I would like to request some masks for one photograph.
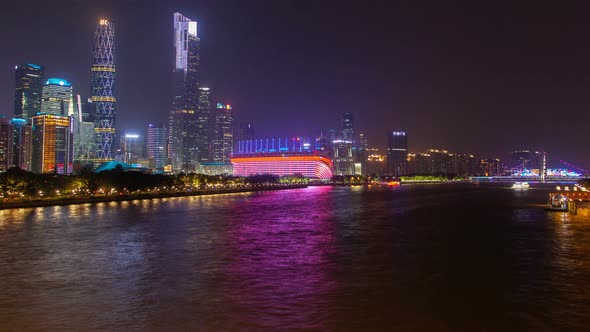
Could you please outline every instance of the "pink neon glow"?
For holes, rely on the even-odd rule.
[[[301,174],[306,177],[324,179],[330,179],[333,175],[332,164],[329,159],[321,157],[308,158],[294,157],[285,157],[281,158],[271,157],[258,157],[254,158],[232,158],[234,175],[241,176],[247,176],[255,174],[273,174],[281,176],[296,174]]]

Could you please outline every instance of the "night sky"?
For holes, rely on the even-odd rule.
[[[171,102],[170,80],[173,66],[172,13],[177,11],[198,21],[201,44],[202,83],[212,88],[217,99],[233,105],[238,119],[255,123],[257,136],[286,135],[318,135],[321,129],[338,127],[339,113],[354,112],[357,131],[367,132],[370,146],[384,147],[388,129],[408,130],[410,152],[419,152],[429,147],[490,155],[526,148],[545,149],[553,162],[562,159],[590,169],[590,23],[587,7],[570,2],[549,2],[479,1],[382,1],[205,1],[12,1],[3,4],[0,14],[0,114],[13,115],[14,68],[16,64],[33,62],[45,66],[46,77],[62,77],[71,81],[77,93],[89,94],[93,34],[97,20],[104,17],[114,19],[117,25],[117,129],[143,131],[148,122],[166,122]]]

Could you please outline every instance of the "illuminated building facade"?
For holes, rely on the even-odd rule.
[[[381,175],[386,173],[387,164],[386,163],[386,158],[384,154],[379,149],[375,148],[366,148],[366,159],[364,164],[365,166],[364,174],[369,175]]]
[[[73,117],[44,114],[33,117],[33,148],[32,171],[36,173],[50,173],[55,172],[58,174],[71,174],[73,167],[73,138],[74,134],[73,121]]]
[[[32,117],[41,111],[42,90],[44,81],[44,72],[43,67],[35,64],[25,64],[16,66],[15,71],[16,88],[14,102],[14,117],[23,119],[30,123]]]
[[[330,179],[334,174],[334,163],[326,154],[319,150],[319,139],[313,139],[302,137],[294,137],[292,138],[279,138],[259,139],[238,141],[236,145],[236,150],[233,154],[231,161],[233,165],[233,174],[239,176],[247,176],[257,174],[272,174],[280,176],[297,174],[301,174],[306,177],[317,179]]]
[[[216,162],[226,163],[226,164],[230,163],[231,154],[233,150],[233,125],[232,108],[230,104],[217,103],[214,116],[214,121],[212,143],[213,161]]]
[[[546,168],[546,178],[551,180],[567,178],[578,178],[582,176],[582,174],[565,168]],[[542,174],[541,170],[537,169],[523,169],[523,170],[510,174],[511,177],[516,178],[525,178],[533,180],[541,180]]]
[[[147,142],[148,158],[153,161],[153,167],[158,171],[163,171],[166,164],[166,130],[163,125],[149,124],[147,132]]]
[[[235,156],[231,159],[234,175],[239,176],[247,176],[257,174],[271,174],[281,176],[299,174],[312,179],[330,179],[333,175],[333,163],[329,158],[318,155],[301,155],[279,154],[274,156],[268,153],[268,155],[252,156]]]
[[[311,153],[327,155],[326,151],[320,150],[320,138],[315,139],[307,137],[293,137],[289,139],[288,137],[279,137],[277,138],[255,139],[237,141],[236,146],[235,155],[266,153]]]
[[[197,127],[196,136],[198,151],[198,159],[199,163],[204,162],[208,162],[211,158],[210,136],[211,136],[210,116],[213,104],[212,100],[211,89],[207,87],[199,87],[199,100],[197,110]]]
[[[407,174],[416,175],[451,176],[470,176],[482,174],[481,165],[481,161],[471,154],[450,153],[446,150],[432,149],[428,149],[426,152],[417,154],[409,154],[407,158]]]
[[[233,175],[233,168],[232,164],[228,164],[219,162],[201,162],[197,167],[196,172],[200,174],[211,175]]]
[[[481,170],[481,174],[485,176],[499,176],[503,175],[503,166],[500,159],[496,158],[489,158],[487,159],[482,159],[480,163]]]
[[[404,131],[392,131],[388,133],[387,161],[387,170],[388,174],[395,176],[399,176],[407,174],[407,158],[408,154],[407,133]]]
[[[0,118],[0,172],[3,172],[14,166],[14,160],[13,156],[14,148],[14,129],[12,124],[10,120],[5,118]]]
[[[126,133],[121,136],[120,143],[120,148],[123,155],[123,162],[133,165],[133,164],[137,164],[139,159],[145,158],[146,143],[144,138],[142,135],[131,133]]]
[[[337,140],[332,141],[333,156],[332,154],[335,170],[335,175],[355,175],[355,168],[354,145],[352,140],[337,139]]]
[[[93,164],[93,157],[95,142],[95,135],[94,128],[95,124],[93,120],[94,106],[91,99],[77,95],[75,100],[76,106],[74,120],[74,163],[78,166],[86,166],[91,167]]]
[[[93,64],[91,68],[91,99],[94,106],[94,150],[93,159],[95,166],[103,162],[114,160],[115,140],[116,100],[115,95],[115,75],[116,71],[115,62],[115,29],[113,21],[104,19],[100,19],[94,34],[94,41]]]
[[[74,114],[74,103],[72,89],[72,84],[66,80],[61,78],[48,78],[43,86],[42,91],[41,113],[45,114],[62,115],[70,116]]]
[[[81,122],[94,122],[93,118],[95,111],[94,105],[92,101],[92,98],[85,96],[80,95],[76,95],[75,102],[76,106],[75,107],[75,114],[78,119],[77,120]]]
[[[174,96],[169,120],[168,155],[174,172],[193,172],[199,157],[199,142],[198,131],[199,119],[197,111],[199,100],[200,41],[197,35],[197,22],[179,13],[174,13],[174,43],[175,53],[174,86]]]
[[[360,175],[366,175],[370,174],[367,169],[368,151],[368,140],[365,134],[361,132],[358,137],[355,155],[355,174]]]
[[[14,131],[14,147],[13,152],[14,166],[18,167],[23,170],[31,171],[32,155],[32,149],[33,137],[32,126],[28,124],[25,119],[15,118],[11,120]]]

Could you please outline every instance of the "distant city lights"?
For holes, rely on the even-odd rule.
[[[581,174],[567,169],[559,168],[548,168],[546,175],[550,177],[580,177]],[[540,177],[540,169],[524,169],[520,171],[513,172],[512,176],[529,177]]]

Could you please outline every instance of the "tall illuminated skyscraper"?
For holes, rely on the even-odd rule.
[[[213,104],[212,100],[211,89],[207,87],[199,87],[199,101],[197,109],[197,130],[196,134],[198,150],[198,162],[206,162],[211,159],[210,150],[210,126],[210,117]]]
[[[44,83],[42,91],[41,113],[57,115],[64,115],[69,116],[74,115],[74,105],[72,89],[72,84],[66,80],[61,78],[50,78]]]
[[[24,119],[30,123],[32,117],[38,113],[41,109],[42,88],[44,81],[44,74],[43,67],[35,64],[23,64],[15,67],[15,77],[16,81],[14,117]]]
[[[178,172],[182,171],[187,172],[194,171],[199,157],[198,125],[199,121],[197,111],[199,100],[199,85],[200,41],[197,35],[197,22],[179,13],[174,13],[174,36],[175,58],[174,81],[174,95],[169,122],[168,155],[174,171]]]
[[[163,172],[165,165],[165,159],[166,155],[165,151],[166,147],[166,130],[164,126],[157,124],[149,124],[147,132],[147,142],[148,158],[153,159],[156,172]]]
[[[91,97],[94,107],[94,138],[95,142],[94,161],[95,165],[114,159],[115,141],[115,127],[116,109],[115,86],[115,28],[112,21],[105,19],[100,19],[94,35],[94,41],[93,64],[91,68]]]
[[[226,164],[230,163],[231,155],[233,151],[233,123],[232,108],[230,104],[217,103],[214,113],[213,138],[212,139],[213,161]]]

